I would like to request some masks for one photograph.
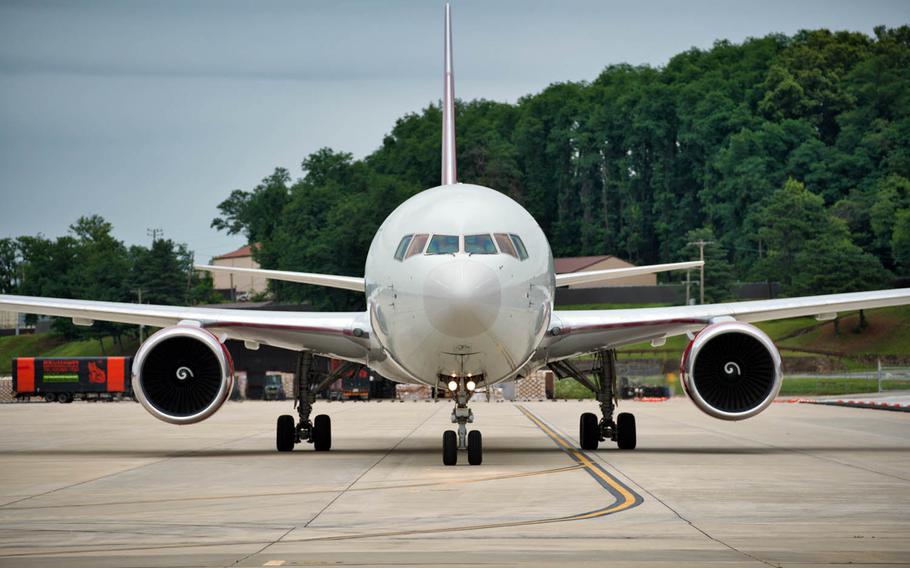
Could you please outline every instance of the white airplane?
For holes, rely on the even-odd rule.
[[[132,386],[140,402],[155,417],[174,424],[192,424],[212,416],[226,400],[233,386],[233,366],[224,341],[241,339],[250,350],[264,344],[300,352],[294,392],[299,416],[283,415],[277,419],[277,450],[288,451],[305,440],[321,451],[331,448],[331,424],[327,414],[309,418],[318,392],[354,366],[368,366],[397,382],[423,384],[450,390],[454,401],[452,420],[458,427],[443,433],[443,463],[454,466],[462,448],[473,466],[482,462],[482,435],[466,426],[475,420],[468,403],[473,390],[524,376],[547,365],[560,377],[573,376],[595,392],[602,414],[583,413],[580,420],[580,446],[596,450],[600,441],[613,440],[622,450],[636,447],[635,419],[629,412],[614,416],[616,391],[615,348],[649,339],[655,347],[671,336],[689,334],[692,339],[681,358],[682,385],[697,408],[721,420],[738,420],[755,416],[769,406],[782,385],[781,358],[773,342],[751,322],[802,316],[830,319],[840,311],[910,304],[910,289],[878,291],[707,305],[635,309],[572,311],[553,310],[556,287],[701,266],[693,262],[557,275],[547,238],[530,214],[511,198],[490,188],[456,182],[454,103],[450,9],[445,7],[442,184],[413,196],[392,212],[378,230],[369,249],[363,278],[294,272],[205,266],[199,268],[365,292],[366,312],[319,313],[280,312],[163,306],[0,295],[0,310],[67,317],[84,326],[98,320],[162,327],[142,344],[133,361]],[[322,380],[309,369],[314,352],[349,362]],[[570,357],[596,353],[593,380],[570,363]]]

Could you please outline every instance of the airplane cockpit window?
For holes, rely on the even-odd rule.
[[[394,257],[396,260],[403,261],[404,257],[410,243],[414,235],[405,235],[401,240],[396,250]]]
[[[455,235],[444,235],[434,234],[426,251],[427,255],[442,254],[455,254],[459,252],[459,236]]]
[[[529,257],[527,250],[523,242],[519,236],[514,234],[510,234],[511,239],[518,253],[519,259],[523,261]]]
[[[429,234],[415,234],[411,241],[404,258],[406,259],[423,252],[424,247],[429,237]]]
[[[505,254],[518,258],[518,254],[515,249],[509,236],[509,235],[501,233],[494,234],[496,242],[499,247],[500,251]]]
[[[402,237],[396,249],[394,256],[395,260],[402,261],[419,254],[434,255],[456,254],[463,252],[469,255],[480,254],[490,255],[505,254],[522,261],[528,258],[528,252],[521,238],[517,234],[506,233],[459,235],[449,235],[420,233],[418,234],[408,234]],[[464,248],[460,245],[464,238]]]
[[[464,237],[465,245],[465,252],[469,254],[497,254],[497,250],[492,238],[491,238],[489,234],[479,234],[477,235],[467,235]]]

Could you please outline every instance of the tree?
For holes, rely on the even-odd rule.
[[[880,289],[889,285],[893,279],[892,275],[884,269],[877,258],[861,249],[850,241],[848,230],[845,223],[838,219],[830,219],[820,234],[814,239],[805,242],[795,257],[797,269],[788,292],[799,295],[828,294]]]
[[[761,225],[757,235],[767,251],[767,255],[756,264],[755,274],[766,280],[775,280],[780,282],[784,291],[788,291],[794,277],[801,268],[795,257],[805,248],[807,242],[812,241],[821,235],[827,225],[831,221],[824,207],[823,199],[807,190],[804,184],[791,178],[786,181],[782,187],[770,195],[758,214],[758,218]]]
[[[904,209],[897,213],[894,225],[891,245],[894,257],[903,275],[910,276],[910,209]]]
[[[176,245],[171,239],[156,239],[150,248],[135,246],[131,247],[129,253],[131,267],[129,283],[131,297],[136,298],[137,290],[141,289],[143,303],[167,305],[182,305],[188,302],[188,276],[191,272],[188,253],[184,247]]]
[[[15,292],[20,278],[20,269],[21,259],[17,242],[9,238],[0,239],[0,293],[7,294]]]

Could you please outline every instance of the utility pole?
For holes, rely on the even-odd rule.
[[[714,241],[706,241],[700,238],[700,240],[687,243],[691,246],[693,245],[699,247],[699,258],[703,263],[700,269],[700,304],[704,305],[704,289],[705,285],[704,266],[704,247],[710,244],[714,244]]]
[[[690,305],[690,290],[691,278],[690,280],[691,273],[691,269],[686,269],[685,293],[685,305]]]
[[[138,298],[138,303],[142,305],[142,300],[143,290],[142,288],[138,288],[131,291],[137,294]],[[144,342],[144,325],[139,325],[139,338],[140,344]]]
[[[189,304],[190,296],[190,292],[192,283],[192,279],[194,272],[195,256],[195,252],[191,250],[190,257],[190,262],[188,271],[187,275],[186,300]]]
[[[147,235],[152,238],[153,245],[157,239],[163,236],[163,230],[159,228],[147,228]]]

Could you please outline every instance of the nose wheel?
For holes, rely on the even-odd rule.
[[[448,430],[443,433],[443,464],[449,466],[453,466],[457,464],[459,447],[458,444],[458,436],[454,430]],[[467,433],[467,441],[466,446],[468,457],[468,463],[471,465],[481,465],[483,457],[482,444],[482,433],[477,430],[473,430]]]
[[[443,465],[452,466],[457,464],[459,450],[467,450],[469,465],[482,465],[482,433],[477,430],[467,431],[467,424],[474,422],[474,416],[467,403],[477,384],[474,380],[469,378],[457,380],[453,378],[448,384],[449,389],[453,394],[455,402],[450,421],[457,424],[457,432],[453,430],[448,430],[443,433]]]

